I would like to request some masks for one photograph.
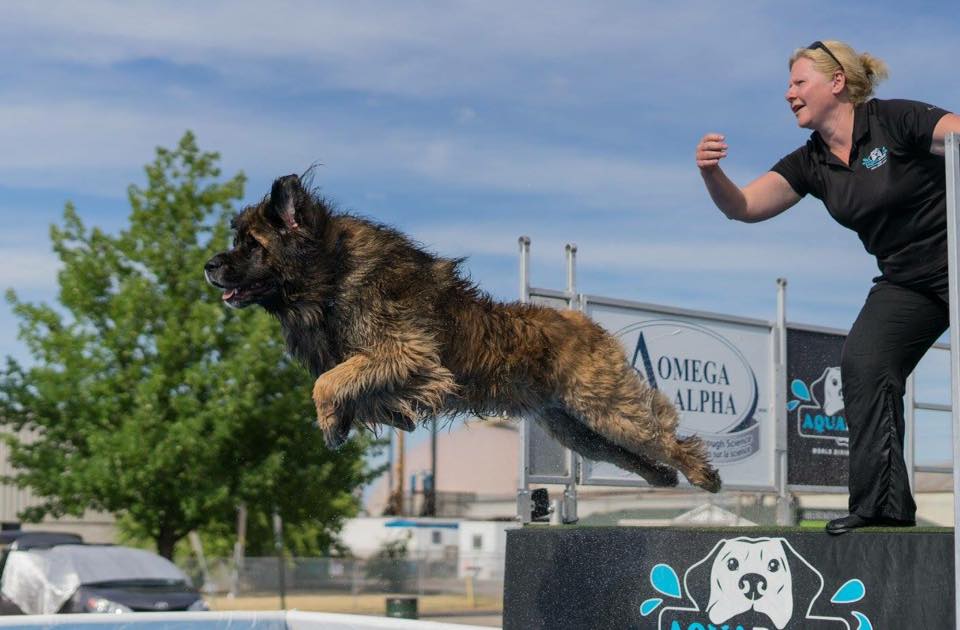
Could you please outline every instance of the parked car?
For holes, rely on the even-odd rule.
[[[195,611],[208,609],[198,590],[191,585],[186,575],[171,562],[156,554],[144,550],[112,545],[74,544],[55,544],[44,547],[13,548],[19,540],[9,548],[0,578],[0,591],[8,606],[7,614],[95,613],[119,613],[149,611]]]
[[[81,535],[73,533],[36,530],[28,530],[15,529],[11,530],[0,530],[0,549],[5,550],[19,541],[19,548],[50,546],[57,544],[76,543],[84,543]]]
[[[1,577],[10,551],[43,548],[49,548],[58,544],[83,544],[83,539],[79,534],[70,533],[15,529],[17,530],[0,530],[0,575]],[[0,589],[0,615],[21,614],[22,612],[19,607],[8,599]]]

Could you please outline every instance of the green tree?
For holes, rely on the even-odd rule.
[[[337,453],[327,450],[315,425],[309,376],[286,355],[277,323],[259,309],[229,310],[202,278],[204,261],[229,244],[229,219],[243,194],[244,175],[219,182],[218,154],[199,151],[194,136],[186,132],[175,150],[158,148],[155,161],[146,167],[147,187],[129,187],[130,225],[115,235],[85,227],[72,203],[66,205],[62,225],[51,227],[52,247],[61,260],[59,307],[21,302],[11,290],[7,295],[20,322],[19,335],[35,362],[26,368],[9,357],[0,375],[0,419],[16,473],[7,479],[42,498],[20,516],[29,521],[98,509],[116,515],[123,533],[131,538],[153,540],[160,554],[171,558],[176,542],[193,530],[222,534],[232,531],[237,503],[245,502],[254,522],[266,521],[277,508],[289,532],[304,531],[314,552],[323,552],[344,518],[357,512],[357,490],[373,476],[362,459],[369,442],[353,440]]]

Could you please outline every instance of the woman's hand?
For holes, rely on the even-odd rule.
[[[725,136],[717,133],[708,133],[702,138],[697,146],[695,155],[697,166],[703,171],[713,171],[718,165],[720,160],[726,157],[728,146],[725,141]]]
[[[768,171],[741,189],[729,179],[719,166],[719,162],[727,156],[727,146],[724,135],[717,133],[708,133],[702,137],[696,148],[696,162],[708,191],[714,203],[728,218],[746,222],[756,222],[765,220],[777,215],[798,202],[800,198],[783,176],[773,171]]]

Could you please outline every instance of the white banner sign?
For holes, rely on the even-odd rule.
[[[773,399],[770,330],[768,326],[737,323],[698,317],[673,315],[599,303],[587,303],[587,314],[617,337],[623,344],[628,359],[642,378],[665,393],[679,410],[681,415],[680,434],[696,434],[704,440],[726,488],[771,489],[775,488],[774,465],[775,434],[771,409]],[[643,483],[639,478],[607,463],[585,462],[583,483],[598,483],[634,480]]]

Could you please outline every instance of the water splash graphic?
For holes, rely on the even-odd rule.
[[[811,396],[809,390],[805,383],[799,379],[794,379],[791,384],[791,390],[794,395],[805,401],[811,401]]]
[[[652,568],[650,579],[653,586],[656,590],[670,597],[679,598],[681,595],[679,580],[675,571],[669,565],[663,564],[659,564]]]
[[[858,620],[858,625],[856,630],[873,630],[873,626],[867,617],[861,613],[857,611],[853,611],[852,614]]]
[[[858,579],[851,579],[838,589],[831,599],[832,603],[842,604],[853,603],[862,599],[865,594],[865,588],[863,583]]]
[[[642,604],[640,610],[642,616],[647,616],[655,610],[663,601],[662,599],[658,598],[650,598],[652,599],[645,600]]]

